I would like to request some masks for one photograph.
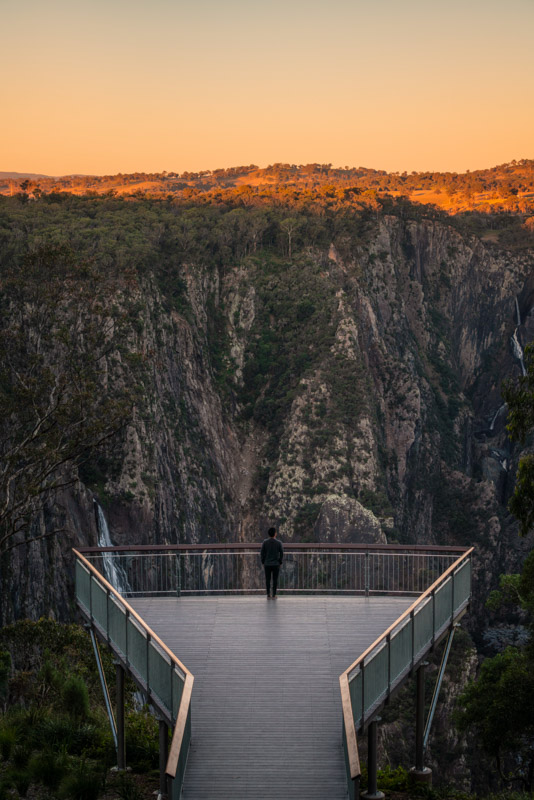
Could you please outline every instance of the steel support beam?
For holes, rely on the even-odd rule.
[[[164,800],[168,795],[168,779],[166,773],[166,768],[168,757],[168,747],[169,729],[165,720],[158,718],[159,726],[159,791],[158,800]]]
[[[424,750],[423,743],[424,739],[425,691],[425,669],[428,662],[422,662],[417,671],[416,676],[416,720],[415,751],[415,769],[421,772],[424,768]]]
[[[89,631],[92,643],[100,679],[112,734],[116,751],[118,752],[117,728],[111,701],[103,667],[99,646],[92,626],[86,624],[86,627]]]
[[[379,717],[370,723],[368,729],[368,786],[367,791],[361,796],[367,800],[381,800],[385,797],[384,793],[378,790],[377,785],[377,725]]]
[[[439,672],[436,682],[430,708],[429,713],[424,732],[423,741],[423,747],[425,751],[427,746],[431,727],[445,671],[456,628],[460,627],[459,623],[455,623],[450,630],[446,645],[443,654]]]
[[[416,721],[415,744],[415,766],[410,772],[412,779],[417,782],[431,783],[432,772],[429,768],[425,768],[424,763],[424,740],[425,718],[425,669],[428,663],[424,661],[419,666],[416,673]]]
[[[116,710],[117,732],[117,770],[126,770],[125,724],[125,673],[124,669],[120,663],[115,662],[116,670]]]

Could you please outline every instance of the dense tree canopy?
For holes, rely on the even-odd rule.
[[[73,251],[65,244],[41,244],[20,258],[1,262],[0,278],[0,555],[28,538],[28,527],[32,519],[47,500],[77,480],[77,468],[90,452],[122,427],[130,414],[132,393],[106,380],[105,360],[119,345],[121,333],[121,314],[111,318],[106,304],[110,296],[120,298],[121,290],[116,280],[75,259]],[[120,282],[125,289],[124,276]]]
[[[508,647],[501,653],[483,661],[477,682],[470,683],[460,699],[464,709],[459,714],[460,729],[475,729],[485,751],[494,758],[501,778],[507,783],[519,782],[525,790],[531,792],[534,787],[534,550],[531,550],[525,561],[521,575],[501,575],[500,589],[491,594],[488,604],[493,610],[503,603],[512,604],[522,609],[528,627],[528,640],[525,647]],[[511,436],[524,444],[534,430],[534,347],[526,347],[526,360],[527,374],[514,382],[508,382],[503,388],[503,395],[508,405],[508,429]],[[523,455],[519,464],[516,486],[509,507],[520,523],[520,533],[525,536],[534,527],[534,455]]]

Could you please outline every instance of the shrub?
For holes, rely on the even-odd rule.
[[[11,657],[9,652],[0,650],[0,702],[4,701],[7,695],[9,677],[11,666]]]
[[[0,754],[3,760],[5,761],[9,760],[16,741],[16,731],[11,727],[6,726],[0,729]]]
[[[129,712],[125,725],[126,731],[126,754],[127,762],[134,771],[147,772],[158,767],[159,759],[158,728],[154,717],[148,712]]]
[[[15,787],[18,793],[22,797],[26,797],[31,781],[31,776],[29,770],[20,768],[11,770],[8,774],[8,779]]]
[[[87,687],[83,679],[77,675],[71,675],[64,684],[62,695],[65,706],[72,718],[79,719],[87,718],[89,711],[89,697]]]
[[[92,767],[88,767],[86,761],[81,761],[71,773],[65,776],[60,785],[59,792],[59,797],[72,800],[97,800],[101,792],[103,784],[103,776]]]
[[[116,774],[116,780],[113,787],[114,790],[121,800],[143,800],[143,794],[132,775],[126,772],[122,771]]]
[[[68,769],[68,758],[65,751],[58,754],[48,750],[44,750],[41,752],[33,755],[29,764],[29,770],[34,781],[42,784],[51,790],[55,790],[66,773]]]

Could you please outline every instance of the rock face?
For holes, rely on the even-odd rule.
[[[291,261],[259,252],[217,267],[181,260],[175,268],[185,292],[180,308],[174,307],[149,273],[144,275],[128,347],[142,363],[142,399],[125,434],[113,442],[99,462],[80,471],[80,486],[34,524],[65,532],[35,545],[17,548],[2,575],[2,619],[55,613],[66,619],[70,609],[73,544],[97,542],[92,496],[104,507],[114,544],[236,541],[259,540],[268,524],[277,523],[284,541],[435,543],[477,545],[475,608],[479,610],[498,573],[517,564],[522,556],[513,521],[505,512],[519,452],[507,440],[500,388],[502,379],[520,374],[520,363],[511,341],[514,333],[522,346],[534,335],[533,252],[508,253],[459,232],[442,221],[381,216],[365,240],[352,242],[342,256],[335,246],[303,250]],[[120,371],[123,380],[131,380],[127,358],[111,353],[106,372]]]
[[[320,542],[343,543],[387,543],[386,537],[379,522],[372,512],[364,507],[356,500],[347,496],[329,495],[325,499],[321,506],[314,528],[315,539]]]

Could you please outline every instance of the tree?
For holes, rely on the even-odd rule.
[[[126,280],[103,275],[89,264],[79,262],[68,246],[42,245],[16,263],[0,265],[0,556],[22,542],[32,540],[30,522],[44,505],[78,480],[78,467],[92,452],[120,430],[130,418],[133,399],[131,392],[107,375],[107,360],[119,347],[124,327],[117,309],[112,316],[109,309],[110,298],[119,306],[129,294]]]
[[[288,256],[291,261],[292,255],[292,243],[293,237],[296,232],[300,226],[300,220],[294,217],[289,217],[284,219],[280,222],[280,226],[287,235],[288,239]]]
[[[534,790],[534,550],[531,550],[524,563],[521,575],[501,575],[499,591],[492,592],[487,605],[494,609],[506,601],[522,608],[529,630],[528,642],[525,647],[508,647],[501,653],[483,661],[477,681],[469,684],[459,700],[463,708],[457,715],[460,730],[475,729],[483,749],[494,758],[499,775],[505,783],[519,782],[527,792]],[[503,396],[508,404],[508,431],[512,437],[524,443],[534,429],[534,349],[528,346],[525,353],[526,375],[513,382],[507,382],[503,388]],[[534,522],[534,455],[527,454],[520,459],[516,485],[509,507],[520,523],[520,534],[524,535],[532,529]]]
[[[500,776],[505,783],[519,782],[527,792],[532,791],[534,783],[534,674],[528,653],[517,648],[508,647],[505,651],[483,662],[477,681],[469,684],[460,699],[466,708],[459,718],[459,728],[464,731],[471,727],[475,728],[483,748],[494,759]]]
[[[502,394],[505,401],[508,405],[508,421],[507,428],[512,439],[519,440],[523,445],[534,428],[534,348],[531,344],[525,348],[524,356],[526,371],[526,375],[521,377],[515,382],[508,381],[504,384]],[[509,509],[518,520],[520,524],[520,534],[524,537],[534,526],[534,454],[525,454],[520,458],[514,492],[509,504]]]

